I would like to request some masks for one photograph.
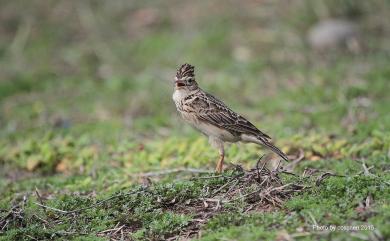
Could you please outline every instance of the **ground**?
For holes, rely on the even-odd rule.
[[[390,77],[390,25],[385,19],[390,13],[387,1],[303,1],[243,1],[240,5],[224,1],[118,1],[114,3],[93,1],[0,1],[0,240],[105,240],[109,239],[144,240],[276,240],[390,240],[388,225],[390,221],[390,97],[388,93]],[[274,139],[275,143],[292,158],[291,163],[283,163],[286,173],[267,172],[276,161],[266,150],[251,144],[227,145],[227,170],[221,175],[212,173],[219,153],[210,147],[206,138],[180,121],[171,98],[173,77],[178,66],[185,62],[196,65],[196,78],[202,87],[220,98]],[[359,44],[352,49],[335,47],[324,51],[311,50],[306,41],[306,33],[316,21],[337,17],[351,20],[360,27]]]

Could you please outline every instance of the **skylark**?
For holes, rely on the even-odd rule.
[[[175,89],[173,95],[173,99],[177,109],[183,119],[204,134],[209,137],[209,143],[219,150],[220,158],[216,167],[216,172],[220,173],[223,169],[224,155],[224,142],[234,142],[241,141],[259,144],[270,149],[288,162],[286,154],[272,144],[268,135],[262,132],[246,119],[233,111],[218,99],[202,90],[198,85],[195,79],[194,71],[194,67],[188,64],[184,64],[177,71],[175,79]]]

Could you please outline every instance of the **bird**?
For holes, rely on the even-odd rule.
[[[287,155],[271,143],[271,137],[260,130],[249,121],[229,108],[225,103],[201,89],[195,79],[194,66],[186,63],[178,67],[174,81],[174,91],[172,97],[178,111],[184,120],[209,138],[209,143],[219,151],[219,159],[216,166],[216,173],[222,173],[225,155],[224,143],[229,142],[233,143],[236,142],[255,143],[267,147],[286,161],[288,161]]]

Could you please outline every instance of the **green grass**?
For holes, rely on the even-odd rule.
[[[139,240],[160,240],[175,236],[186,236],[183,230],[200,229],[198,240],[271,240],[275,239],[330,240],[390,239],[387,223],[390,219],[389,199],[390,99],[388,91],[390,56],[388,24],[385,20],[390,8],[386,1],[312,1],[296,0],[287,6],[283,1],[254,5],[248,1],[241,4],[208,1],[186,2],[171,1],[120,2],[115,4],[71,1],[43,1],[39,3],[20,1],[0,2],[0,142],[0,240],[26,240],[41,239],[64,240],[107,240],[109,234],[102,231],[123,226],[125,238]],[[196,66],[196,76],[202,88],[218,96],[274,139],[277,146],[293,156],[302,150],[305,156],[293,170],[300,175],[311,168],[327,171],[344,177],[330,177],[313,187],[286,200],[281,208],[245,212],[246,203],[224,204],[221,210],[206,218],[201,227],[195,227],[193,220],[198,218],[199,211],[181,203],[207,195],[207,189],[219,188],[233,172],[226,172],[224,178],[204,179],[181,172],[151,177],[152,184],[147,188],[136,174],[179,168],[213,169],[218,155],[209,145],[207,139],[183,123],[178,116],[171,98],[173,77],[177,67],[186,61]],[[314,22],[329,17],[353,18],[362,30],[362,49],[357,53],[340,50],[317,53],[308,48],[304,35]],[[227,161],[250,169],[265,150],[255,145],[233,144],[227,148]],[[45,205],[65,210],[85,208],[109,197],[118,196],[72,216],[38,207],[37,189]],[[372,225],[376,230],[344,231],[315,231],[314,224],[343,226]],[[283,181],[297,181],[312,185],[315,179],[283,175]]]

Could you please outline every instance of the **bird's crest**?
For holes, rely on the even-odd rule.
[[[194,68],[195,67],[191,65],[186,63],[187,64],[183,64],[178,70],[176,74],[176,78],[181,80],[194,79],[195,79]]]

